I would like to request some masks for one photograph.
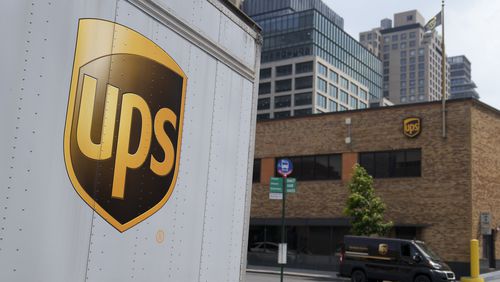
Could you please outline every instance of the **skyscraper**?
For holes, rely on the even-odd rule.
[[[242,10],[255,20],[263,29],[263,45],[262,50],[258,108],[258,119],[276,118],[290,116],[365,108],[369,106],[369,102],[379,100],[382,94],[382,62],[343,30],[343,19],[320,0],[245,0],[242,5]]]
[[[441,99],[442,63],[441,36],[435,31],[424,31],[425,21],[422,15],[416,10],[394,14],[394,28],[388,19],[382,20],[380,28],[376,28],[369,31],[360,33],[360,42],[383,61],[383,96],[396,104],[412,103],[437,100]],[[449,94],[449,83],[447,83],[447,97]]]
[[[471,78],[471,64],[467,57],[463,55],[458,56],[450,57],[447,58],[450,67],[450,87],[451,99],[464,98],[474,98],[479,99],[479,95],[475,89],[476,85]]]

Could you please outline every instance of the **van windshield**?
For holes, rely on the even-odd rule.
[[[425,245],[424,243],[420,242],[416,242],[416,244],[424,255],[428,258],[434,261],[441,261],[441,258]]]

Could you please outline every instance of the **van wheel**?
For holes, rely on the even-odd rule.
[[[431,282],[429,278],[430,277],[428,277],[425,275],[421,275],[417,276],[414,280],[414,282]]]
[[[356,270],[352,273],[351,277],[351,281],[354,282],[365,282],[367,281],[365,273],[361,270]]]

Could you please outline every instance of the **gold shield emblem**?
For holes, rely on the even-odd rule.
[[[386,255],[388,252],[388,245],[386,244],[379,244],[379,246],[378,250],[380,255]]]
[[[408,137],[413,138],[419,135],[421,131],[421,119],[417,117],[410,117],[403,120],[403,130],[404,134]]]
[[[125,231],[155,213],[166,203],[173,191],[178,174],[187,76],[167,53],[147,38],[137,32],[126,27],[112,22],[95,19],[81,19],[79,23],[69,97],[64,137],[64,154],[66,167],[70,180],[76,191],[86,203],[109,223],[121,232]]]

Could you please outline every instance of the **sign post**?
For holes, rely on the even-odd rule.
[[[280,250],[281,250],[278,262],[281,266],[280,277],[280,281],[283,282],[284,265],[286,264],[286,251],[287,250],[286,243],[286,239],[285,216],[285,205],[286,201],[287,185],[286,180],[288,175],[292,173],[293,169],[293,163],[288,159],[279,159],[277,166],[278,173],[282,176],[283,190],[282,188],[283,193],[282,206],[281,239]],[[283,260],[282,256],[285,257]],[[283,253],[284,250],[284,255]]]

